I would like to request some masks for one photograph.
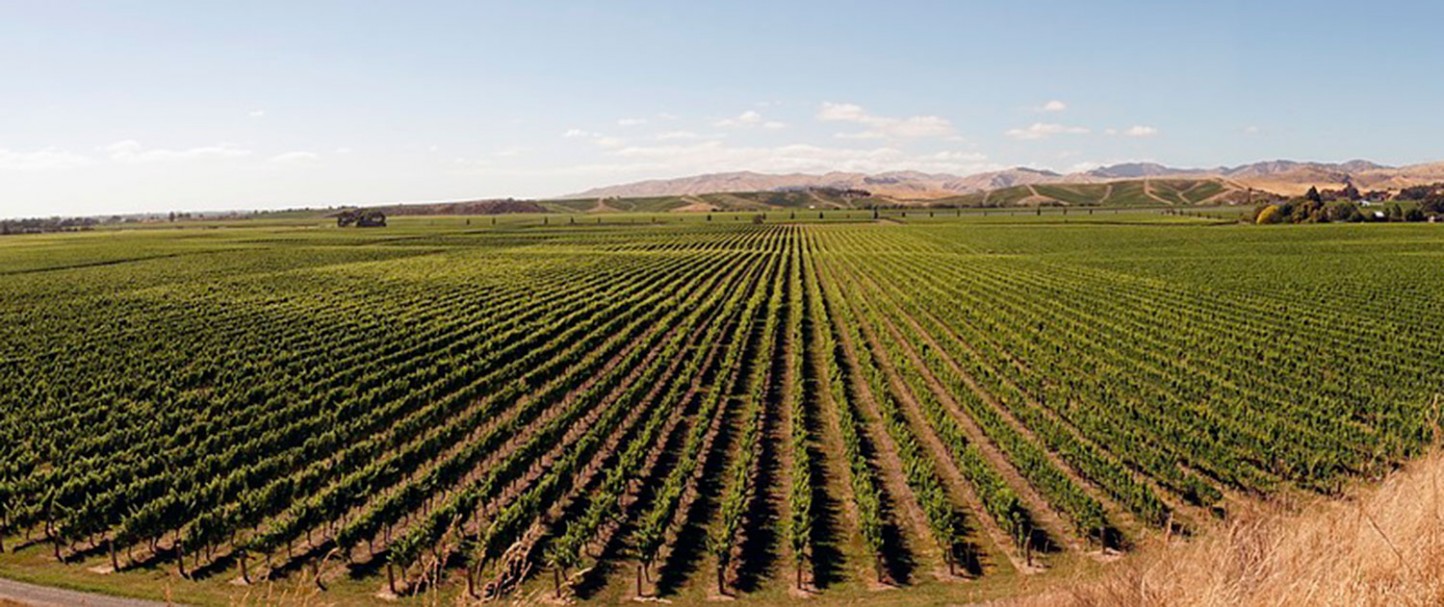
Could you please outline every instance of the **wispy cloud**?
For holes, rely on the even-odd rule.
[[[1087,134],[1091,131],[1087,127],[1070,126],[1053,123],[1035,123],[1027,127],[1010,129],[1004,133],[1008,137],[1021,140],[1039,140],[1058,135],[1072,135]]]
[[[268,159],[268,162],[286,165],[295,165],[308,163],[319,159],[319,155],[315,153],[307,151],[290,151],[273,156]]]
[[[607,148],[615,148],[623,146],[626,142],[624,139],[606,135],[602,133],[573,128],[568,130],[563,134],[563,138],[572,139],[585,139],[600,147]]]
[[[248,116],[255,119],[262,118],[266,115],[266,111],[262,109],[256,109],[248,112]]]
[[[772,172],[823,172],[833,170],[875,173],[896,170],[919,170],[931,172],[971,173],[999,168],[981,153],[957,151],[915,154],[890,146],[870,148],[829,147],[806,144],[793,144],[778,146],[733,146],[717,140],[683,143],[671,143],[648,146],[629,146],[611,151],[608,155],[622,162],[607,166],[604,172],[627,173],[662,172],[710,172],[732,170],[752,170]]]
[[[240,148],[225,143],[177,150],[161,148],[146,148],[136,140],[125,140],[106,145],[102,149],[112,161],[130,163],[142,163],[189,160],[237,158],[249,156],[253,153],[249,150]]]
[[[1151,126],[1135,125],[1122,131],[1122,135],[1130,137],[1151,137],[1156,135],[1160,132],[1157,128]]]
[[[21,152],[0,148],[0,170],[17,171],[42,171],[74,168],[92,163],[91,159],[83,155],[49,148],[30,152]]]
[[[1037,108],[1039,111],[1053,113],[1065,111],[1068,107],[1066,103],[1057,99],[1048,101]]]
[[[647,123],[646,118],[622,118],[617,121],[617,125],[623,127],[639,126]]]
[[[706,136],[692,131],[679,130],[675,131],[670,131],[659,133],[653,137],[659,141],[682,140],[694,140],[712,138],[720,138],[720,136]]]
[[[926,138],[950,138],[954,136],[954,129],[947,119],[932,115],[921,115],[902,118],[886,117],[869,114],[859,104],[824,102],[816,115],[817,119],[824,122],[845,122],[858,124],[867,127],[862,131],[843,133],[837,133],[837,137],[847,139],[903,139]]]
[[[778,129],[785,128],[786,124],[780,121],[766,120],[761,113],[754,110],[747,110],[736,116],[727,118],[714,122],[713,126],[721,128],[751,128],[758,127],[766,129]]]

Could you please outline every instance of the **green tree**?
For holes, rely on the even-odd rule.
[[[1284,220],[1284,215],[1281,208],[1277,205],[1268,205],[1259,212],[1256,218],[1256,223],[1261,225],[1278,223]]]

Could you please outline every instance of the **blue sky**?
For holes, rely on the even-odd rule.
[[[919,170],[963,174],[1019,165],[1066,171],[1122,161],[1149,160],[1182,166],[1210,166],[1279,158],[1333,161],[1362,158],[1399,165],[1444,159],[1442,5],[1431,2],[524,2],[280,2],[12,0],[0,3],[0,216],[275,207],[564,194],[618,182],[732,170],[787,172]]]

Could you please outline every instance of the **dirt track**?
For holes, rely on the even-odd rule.
[[[167,603],[103,595],[35,585],[0,578],[0,605],[8,605],[7,601],[13,601],[21,604],[40,607],[61,606],[68,607],[75,606],[98,607],[165,607]]]

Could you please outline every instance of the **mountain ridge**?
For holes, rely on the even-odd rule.
[[[1444,180],[1444,161],[1396,167],[1358,159],[1335,163],[1277,159],[1232,166],[1205,168],[1179,168],[1152,162],[1125,162],[1067,174],[1028,167],[1017,167],[965,175],[902,170],[877,173],[843,172],[774,174],[752,171],[709,173],[666,179],[654,179],[600,187],[565,196],[560,199],[697,195],[718,193],[772,191],[801,188],[827,188],[860,189],[900,199],[936,199],[1025,185],[1099,183],[1134,179],[1163,178],[1226,179],[1241,186],[1288,195],[1300,194],[1310,187],[1339,188],[1350,182],[1359,188],[1391,190]]]

